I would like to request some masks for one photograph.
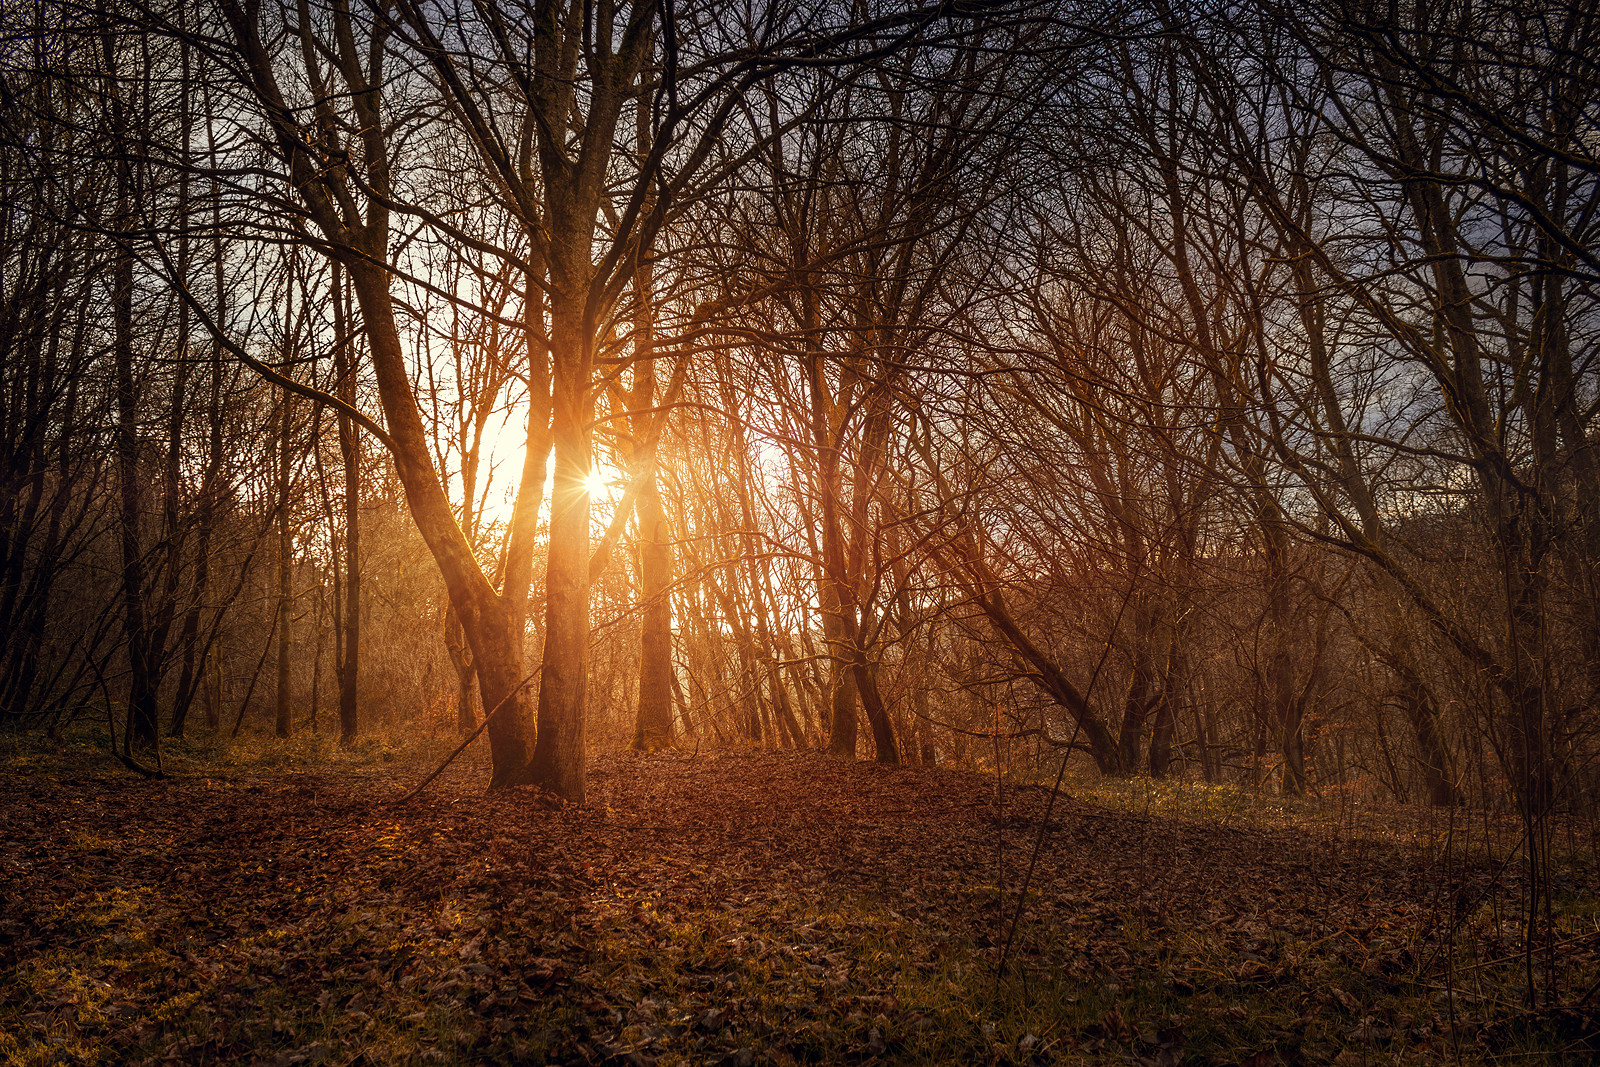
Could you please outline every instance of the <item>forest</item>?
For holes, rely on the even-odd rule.
[[[1568,0],[13,0],[0,7],[0,1050],[4,1063],[1183,1063],[1593,1062],[1600,1033],[1600,9]]]

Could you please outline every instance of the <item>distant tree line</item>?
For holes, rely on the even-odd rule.
[[[1600,16],[1578,5],[1502,3],[767,3],[361,0],[34,2],[6,7],[0,89],[0,720],[24,730],[105,721],[130,763],[186,730],[412,729],[430,717],[487,733],[495,785],[532,783],[579,801],[590,748],[760,744],[970,767],[1072,754],[1105,775],[1187,775],[1296,793],[1360,790],[1418,803],[1512,805],[1532,823],[1554,809],[1592,810],[1600,780],[1600,348]]]

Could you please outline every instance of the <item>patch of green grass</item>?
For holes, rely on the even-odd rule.
[[[1145,815],[1157,815],[1225,823],[1243,818],[1300,817],[1317,810],[1315,802],[1302,798],[1277,796],[1231,784],[1213,783],[1177,776],[1163,778],[1131,777],[1076,776],[1067,779],[1062,790],[1077,800],[1116,810]]]

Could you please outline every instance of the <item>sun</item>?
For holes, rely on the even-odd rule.
[[[606,479],[598,470],[591,470],[584,480],[584,488],[591,499],[608,497],[610,488]]]

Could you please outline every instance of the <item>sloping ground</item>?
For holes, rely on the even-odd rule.
[[[458,768],[410,804],[388,807],[414,777],[375,772],[146,781],[104,771],[11,777],[0,790],[0,1057],[11,1063],[820,1062],[1474,1062],[1508,1050],[1588,1063],[1594,1057],[1596,998],[1577,1004],[1596,974],[1592,885],[1564,893],[1556,980],[1567,1008],[1528,1012],[1509,1001],[1519,964],[1508,906],[1516,885],[1486,862],[1446,869],[1422,850],[1288,824],[1268,828],[1132,814],[1058,800],[1004,983],[994,969],[1046,805],[1045,790],[1004,788],[974,773],[842,762],[815,755],[752,753],[595,762],[587,807],[553,811],[528,792],[482,793],[474,768]]]

